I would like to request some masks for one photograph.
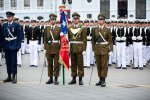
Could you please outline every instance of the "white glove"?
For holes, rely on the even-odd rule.
[[[83,50],[82,55],[86,55],[86,51],[84,51]]]
[[[60,36],[63,36],[65,34],[62,32],[61,31]]]
[[[112,53],[113,52],[109,52],[109,57]]]
[[[44,50],[44,54],[46,54],[46,50]]]
[[[94,52],[92,52],[93,54],[93,56],[95,56]]]

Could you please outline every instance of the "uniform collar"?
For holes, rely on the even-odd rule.
[[[51,29],[52,27],[53,29],[57,26],[55,25],[51,25]]]

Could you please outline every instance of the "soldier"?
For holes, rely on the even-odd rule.
[[[36,26],[36,20],[31,20],[31,26],[29,28],[29,42],[30,54],[30,58],[31,64],[30,62],[30,67],[37,67],[38,65],[38,59],[39,57],[38,52],[37,48],[38,50],[38,43],[40,31],[39,27]]]
[[[29,46],[29,40],[30,36],[29,38],[30,35],[29,30],[30,24],[29,19],[25,19],[24,31],[25,37],[25,51],[28,55],[30,53]]]
[[[13,20],[15,13],[11,12],[7,11],[9,12],[6,12],[6,14],[8,22],[3,24],[3,29],[2,36],[3,40],[2,38],[3,42],[2,40],[3,47],[5,54],[7,69],[8,76],[7,79],[6,79],[2,82],[11,82],[12,80],[12,83],[17,83],[17,53],[21,47],[22,35],[23,34],[21,29],[20,25],[14,22],[13,21]],[[12,74],[12,79],[11,77]]]
[[[57,85],[59,84],[58,80],[60,67],[59,66],[59,61],[58,63],[59,58],[60,42],[60,33],[61,31],[60,26],[59,28],[56,24],[56,20],[57,16],[54,14],[52,13],[49,15],[50,19],[50,26],[48,26],[45,28],[44,39],[44,47],[46,51],[46,55],[48,63],[48,76],[50,77],[48,81],[47,80],[46,84],[50,84],[53,83],[53,76],[55,77],[54,84]],[[54,61],[54,65],[53,63]]]
[[[137,21],[136,20],[135,25],[132,36],[133,46],[133,50],[134,54],[133,52],[134,57],[133,55],[134,59],[134,65],[133,69],[138,69],[138,67],[139,65],[139,69],[142,70],[143,70],[143,54],[142,47],[143,41],[143,37],[145,37],[144,34],[143,34],[140,32],[139,21]]]
[[[108,66],[109,52],[112,51],[113,47],[112,40],[111,32],[105,25],[105,16],[101,14],[99,14],[98,17],[98,22],[99,26],[95,27],[92,33],[92,47],[95,55],[97,68],[98,71],[99,81],[100,82],[96,83],[96,87],[97,86],[101,85],[101,87],[105,87],[106,86],[105,79],[107,76]]]
[[[127,69],[126,66],[126,48],[125,50],[126,44],[126,35],[125,30],[122,23],[123,23],[120,19],[118,26],[118,28],[116,30],[116,42],[117,56],[117,65],[116,69],[120,69],[122,66],[122,69]]]
[[[83,83],[82,79],[84,76],[83,58],[83,54],[84,55],[86,54],[86,50],[87,40],[86,28],[85,28],[81,25],[79,25],[80,15],[78,13],[74,12],[72,15],[73,21],[72,20],[73,25],[69,27],[71,28],[68,29],[68,35],[70,42],[70,47],[71,63],[71,73],[72,79],[70,83],[69,81],[70,86],[72,84],[76,84],[76,78],[78,74],[79,80],[79,85],[83,85]]]

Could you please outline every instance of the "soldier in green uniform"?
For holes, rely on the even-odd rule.
[[[83,85],[83,83],[82,79],[84,75],[83,59],[83,54],[87,53],[84,51],[86,51],[87,39],[86,28],[79,24],[80,16],[78,13],[74,12],[72,15],[73,19],[72,24],[73,22],[73,25],[69,27],[68,31],[68,35],[70,43],[70,47],[71,63],[71,74],[72,78],[71,82],[68,83],[71,84],[76,84],[76,78],[78,74],[79,80],[79,85]]]
[[[101,85],[101,87],[105,87],[106,86],[105,79],[107,77],[108,65],[109,52],[112,51],[112,38],[110,29],[108,29],[105,25],[105,16],[101,14],[99,14],[98,17],[98,26],[95,27],[92,33],[92,46],[95,56],[96,62],[98,73],[99,79],[100,79],[98,83],[96,83],[96,87],[97,86]]]
[[[50,19],[50,26],[48,26],[45,28],[44,37],[44,47],[46,51],[46,55],[48,63],[48,75],[50,78],[46,83],[46,84],[50,84],[53,83],[53,76],[55,77],[54,84],[57,85],[59,84],[58,80],[59,74],[59,61],[58,63],[59,58],[60,42],[60,33],[61,31],[60,26],[59,28],[56,24],[56,20],[57,16],[56,15],[52,13],[52,14],[49,15]],[[53,63],[54,61],[54,65]]]

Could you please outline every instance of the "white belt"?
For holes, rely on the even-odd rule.
[[[53,41],[52,42],[53,43],[58,43],[60,42],[55,40]],[[51,42],[52,41],[48,41],[50,44]]]
[[[9,38],[5,38],[5,40],[9,41],[16,40],[18,38],[16,37],[10,38],[9,36]]]
[[[53,43],[58,43],[60,42],[55,40],[53,41],[51,42]]]
[[[82,41],[72,41],[70,43],[80,44],[84,44],[83,43]]]
[[[104,42],[98,43],[96,41],[96,44],[108,44],[108,42]]]

